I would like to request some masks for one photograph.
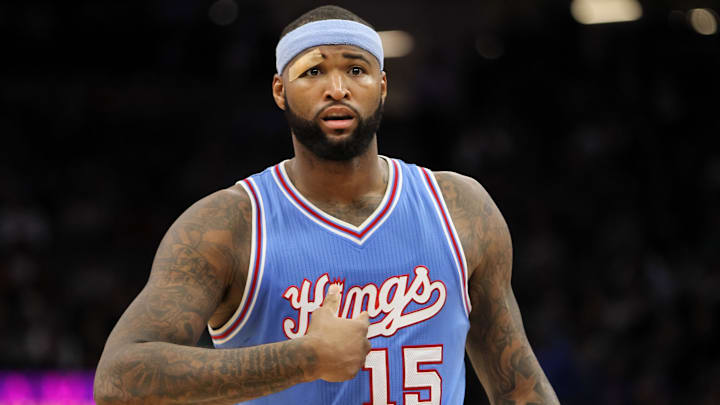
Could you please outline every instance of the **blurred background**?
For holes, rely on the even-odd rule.
[[[563,404],[720,404],[720,364],[717,347],[720,280],[720,129],[719,89],[720,41],[717,29],[720,0],[399,1],[335,1],[373,23],[386,42],[389,94],[378,140],[381,153],[438,170],[452,170],[474,177],[484,185],[503,212],[513,236],[515,259],[513,284],[531,343]],[[275,44],[283,26],[321,1],[176,0],[59,2],[31,0],[0,3],[0,33],[3,39],[0,78],[0,403],[91,403],[87,388],[111,327],[145,283],[157,244],[174,219],[196,200],[292,155],[289,131],[271,96]],[[488,403],[482,388],[469,370],[466,403]]]

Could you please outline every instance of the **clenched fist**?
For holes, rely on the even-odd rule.
[[[339,287],[333,283],[330,287],[322,305],[312,312],[312,317],[305,337],[314,349],[318,359],[316,373],[316,377],[330,382],[338,382],[352,379],[364,365],[365,359],[371,348],[367,335],[369,324],[369,317],[367,312],[363,312],[353,319],[346,319],[337,317],[340,301]]]

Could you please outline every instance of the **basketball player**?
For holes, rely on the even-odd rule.
[[[123,315],[109,337],[95,376],[95,397],[98,404],[126,403],[289,404],[462,404],[465,389],[464,354],[466,350],[492,404],[558,404],[557,399],[527,341],[510,283],[512,254],[508,228],[492,200],[478,182],[452,172],[437,172],[378,155],[376,137],[387,89],[381,42],[374,28],[351,12],[330,5],[307,12],[285,29],[276,50],[277,73],[271,86],[276,104],[285,112],[292,134],[295,156],[197,202],[178,218],[160,243],[147,284]],[[194,347],[207,324],[217,350]]]

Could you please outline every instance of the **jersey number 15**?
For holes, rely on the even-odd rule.
[[[442,378],[436,369],[419,369],[420,364],[442,364],[442,345],[432,345],[428,346],[402,346],[403,362],[403,399],[405,405],[440,405],[442,396]],[[367,355],[363,369],[369,371],[370,377],[370,402],[366,402],[362,405],[397,405],[390,401],[388,353],[388,348],[375,348]],[[420,390],[429,390],[429,400],[420,400]]]

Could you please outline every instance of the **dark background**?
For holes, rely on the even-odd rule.
[[[390,90],[378,140],[381,153],[438,170],[453,170],[477,178],[494,197],[513,234],[515,257],[513,283],[531,343],[563,404],[720,404],[720,364],[716,348],[720,281],[720,123],[718,103],[719,35],[701,36],[689,27],[683,13],[694,7],[720,7],[719,1],[641,1],[645,16],[637,22],[584,26],[572,19],[568,1],[421,1],[337,1],[375,25],[378,30],[404,29],[415,37],[414,52],[403,58],[385,60]],[[145,282],[157,244],[173,220],[194,201],[292,155],[288,128],[270,96],[275,44],[284,25],[319,3],[314,1],[220,2],[192,0],[127,2],[98,0],[79,2],[0,2],[0,106],[0,369],[94,369],[111,327]],[[484,403],[484,392],[470,371],[467,403]]]

